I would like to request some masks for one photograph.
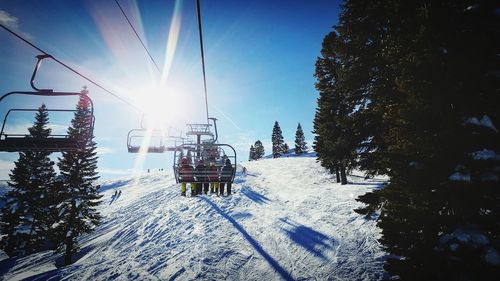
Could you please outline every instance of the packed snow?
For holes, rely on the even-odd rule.
[[[33,280],[124,280],[128,279],[147,280],[352,280],[381,280],[384,276],[383,263],[386,256],[377,240],[380,236],[380,231],[376,226],[376,221],[364,218],[352,210],[363,205],[355,201],[358,196],[383,185],[384,179],[366,179],[359,173],[349,177],[350,184],[343,186],[334,182],[334,177],[326,172],[316,161],[314,157],[266,159],[242,164],[247,168],[246,176],[238,169],[232,196],[224,197],[205,195],[194,197],[181,197],[172,172],[158,172],[103,182],[101,191],[104,196],[99,210],[105,218],[94,233],[80,238],[81,248],[75,263],[69,266],[62,266],[63,259],[61,254],[47,251],[16,259],[7,257],[0,250],[0,276],[7,280],[18,280],[26,278]]]
[[[473,159],[476,160],[500,160],[500,155],[498,155],[495,151],[486,149],[484,149],[473,153]]]
[[[469,124],[478,126],[482,126],[490,129],[496,132],[497,133],[499,132],[497,128],[495,126],[492,121],[487,115],[482,115],[484,116],[480,119],[475,117],[468,118],[465,122],[465,124]]]

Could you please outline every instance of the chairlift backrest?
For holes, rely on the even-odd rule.
[[[163,132],[159,130],[139,129],[133,129],[128,132],[127,138],[127,148],[129,153],[137,153],[141,152],[150,153],[163,153],[166,151],[166,147],[164,143],[164,139]],[[143,141],[145,137],[149,138],[149,142],[143,148]],[[151,142],[152,139],[158,141],[157,143]],[[135,142],[136,139],[142,140],[141,141]]]
[[[13,152],[35,151],[53,152],[76,151],[83,151],[86,147],[92,138],[94,129],[95,119],[92,100],[85,93],[69,92],[54,92],[51,90],[41,90],[39,91],[20,91],[10,92],[0,97],[0,104],[6,97],[17,95],[42,96],[60,97],[69,96],[79,96],[81,100],[85,100],[88,107],[86,111],[88,118],[85,118],[88,123],[85,130],[82,135],[77,138],[71,137],[67,134],[53,134],[43,138],[34,137],[30,134],[8,133],[5,130],[9,115],[13,112],[35,112],[39,109],[29,108],[10,108],[5,115],[0,132],[0,151]],[[76,112],[76,109],[47,109],[47,112]]]
[[[34,84],[35,77],[40,66],[41,61],[46,58],[53,58],[49,55],[45,54],[36,56],[37,61],[31,77],[30,84],[34,91],[18,91],[10,92],[0,97],[0,103],[7,97],[15,95],[20,95],[52,97],[78,96],[83,104],[87,108],[86,113],[89,115],[85,119],[87,123],[83,134],[75,138],[68,135],[51,135],[41,138],[34,137],[29,134],[9,134],[4,131],[9,114],[16,111],[37,111],[37,109],[30,108],[18,109],[9,109],[5,115],[0,133],[0,151],[14,152],[33,151],[57,152],[72,151],[83,151],[92,139],[95,121],[93,103],[86,93],[86,91],[82,92],[55,92],[51,89],[38,89]],[[55,111],[63,111],[70,112],[76,110],[70,109],[47,109],[48,112]]]

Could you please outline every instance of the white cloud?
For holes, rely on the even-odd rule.
[[[28,128],[33,126],[33,124],[31,123],[27,123],[23,122],[23,123],[14,124],[10,124],[6,123],[4,130],[4,133],[9,134],[29,134]]]
[[[13,168],[14,166],[14,162],[12,161],[0,160],[0,170],[9,170]]]
[[[28,128],[32,127],[34,123],[25,122],[21,122],[23,123],[12,124],[6,123],[4,130],[4,133],[9,134],[22,134],[29,135],[29,131]],[[50,123],[46,126],[51,129],[51,135],[67,135],[68,125]]]
[[[113,148],[100,146],[96,149],[97,155],[101,155],[113,153],[115,151],[112,149]]]
[[[10,170],[13,168],[14,168],[14,161],[12,161],[0,160],[0,180],[5,180],[9,179]]]
[[[18,19],[7,12],[3,10],[0,10],[0,23],[1,23],[7,27],[14,30],[18,30],[19,25],[18,23]]]
[[[52,134],[67,135],[68,125],[58,124],[50,123],[46,126],[52,130],[51,133]]]
[[[8,28],[19,33],[26,39],[30,39],[29,40],[33,39],[31,35],[25,32],[22,32],[19,27],[19,21],[17,17],[13,16],[6,11],[4,10],[0,10],[0,23],[4,25]]]

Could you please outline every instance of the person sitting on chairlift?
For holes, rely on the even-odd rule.
[[[210,162],[210,164],[208,170],[208,178],[209,176],[211,194],[218,194],[219,188],[219,175],[218,170],[214,162]]]
[[[208,180],[206,174],[206,167],[205,167],[203,159],[199,159],[195,168],[196,182],[196,193],[201,195],[202,193],[202,186],[203,188],[204,195],[208,193],[209,185]]]
[[[193,180],[194,182],[193,173],[193,167],[189,165],[189,160],[185,157],[184,156],[181,160],[181,166],[179,172],[179,180],[181,183],[181,196],[186,196],[187,183],[190,183],[191,192],[191,196],[195,195]]]
[[[231,188],[232,186],[231,179],[233,172],[233,168],[231,164],[230,158],[226,158],[225,161],[224,165],[221,170],[220,179],[220,195],[224,195],[224,188],[227,183],[227,196],[231,195]]]

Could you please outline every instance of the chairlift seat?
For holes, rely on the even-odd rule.
[[[166,151],[165,147],[163,146],[158,147],[154,146],[150,146],[145,149],[145,152],[150,153],[162,153]],[[139,153],[141,147],[139,146],[128,146],[128,152],[131,153]]]
[[[165,151],[173,152],[175,151],[179,151],[182,149],[178,147],[165,147]]]
[[[39,151],[48,152],[80,151],[84,150],[87,142],[73,138],[61,137],[34,138],[27,135],[11,136],[7,135],[3,135],[3,137],[0,141],[0,151],[13,152],[24,151],[41,152]]]
[[[22,134],[16,134],[4,133],[9,115],[13,112],[37,112],[39,109],[27,108],[12,108],[7,111],[2,124],[0,132],[0,151],[11,152],[36,151],[54,152],[75,151],[84,150],[87,143],[92,139],[95,119],[93,112],[93,107],[92,100],[85,94],[73,92],[55,92],[46,90],[38,92],[10,92],[0,97],[0,102],[5,98],[11,95],[51,96],[53,97],[76,96],[85,99],[89,106],[86,119],[88,131],[79,138],[70,138],[69,135],[50,135],[44,138],[36,138],[30,135]],[[76,109],[47,109],[47,112],[76,112]]]
[[[197,183],[210,182],[233,183],[235,175],[237,159],[236,158],[236,152],[233,147],[227,144],[193,144],[187,145],[186,144],[179,146],[179,152],[184,151],[200,152],[193,156],[194,169],[196,166],[197,160],[202,159],[206,168],[210,163],[214,163],[217,169],[219,178],[216,180],[209,181],[207,178],[211,172],[205,170],[201,172],[194,170],[193,175]],[[180,164],[181,158],[176,150],[174,157],[174,163],[173,167],[174,173],[177,183],[183,182],[182,176],[180,174]],[[223,159],[231,159],[232,172],[228,174],[227,172],[223,171],[224,163]],[[218,156],[213,154],[213,151],[218,152]],[[207,179],[205,180],[200,180],[198,179]],[[184,153],[180,155],[186,155]]]
[[[140,129],[134,129],[130,130],[127,136],[127,149],[129,153],[137,153],[141,152],[150,153],[163,153],[168,150],[164,144],[164,139],[162,135],[161,131],[154,130],[149,132],[151,134],[149,138],[157,138],[161,141],[155,145],[150,144],[141,151],[141,145],[134,145],[133,139],[144,139],[148,133],[147,129],[142,128]]]
[[[0,151],[14,152],[29,151],[45,151],[49,152],[72,151],[84,150],[86,145],[92,139],[93,135],[95,119],[94,112],[93,102],[86,92],[55,92],[51,89],[39,89],[34,84],[35,77],[40,66],[41,61],[46,58],[54,58],[47,54],[36,56],[37,62],[30,80],[30,84],[34,91],[16,91],[7,93],[0,97],[0,104],[7,96],[17,95],[28,96],[51,97],[66,97],[70,96],[79,97],[82,102],[86,105],[87,109],[86,127],[89,130],[78,138],[69,138],[69,135],[50,135],[44,138],[35,138],[30,135],[10,134],[6,134],[4,130],[8,117],[11,112],[20,111],[24,112],[37,111],[37,109],[28,108],[14,109],[9,109],[4,118],[0,133]],[[52,111],[67,112],[76,112],[76,110],[66,109],[47,109],[48,112]]]

